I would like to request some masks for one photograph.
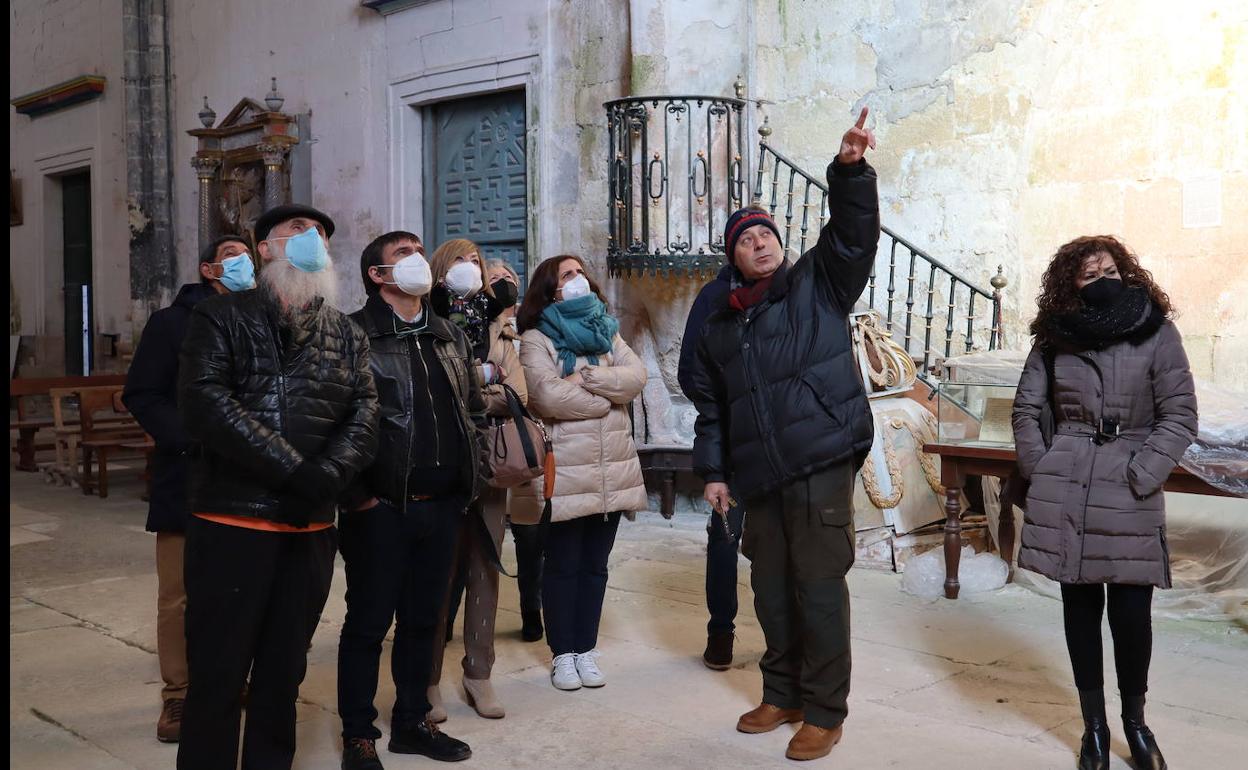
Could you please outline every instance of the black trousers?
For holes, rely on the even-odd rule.
[[[397,693],[391,720],[392,731],[423,722],[430,708],[427,698],[436,628],[447,594],[457,539],[465,517],[463,499],[408,502],[403,512],[383,502],[370,510],[345,513],[340,518],[340,548],[345,561],[347,580],[346,613],[339,646],[338,671],[338,703],[344,739],[382,737],[374,722],[378,715],[374,703],[378,682],[382,644],[392,622],[396,623],[390,666]]]
[[[316,622],[328,596],[335,550],[334,528],[308,533],[274,533],[215,523],[191,515],[188,522],[185,553],[186,627],[190,679],[177,762],[179,770],[217,769],[234,770],[238,760],[241,694],[250,670],[246,728],[242,748],[243,770],[290,769],[296,749],[296,697],[306,671],[307,650]]]
[[[852,498],[855,470],[849,461],[799,480],[771,494],[746,502],[748,513],[742,544],[743,553],[751,560],[751,583],[754,591],[756,615],[765,635],[766,650],[760,662],[764,685],[763,702],[782,708],[802,708],[808,723],[831,730],[846,719],[851,669],[850,630],[850,599],[845,577],[855,558]]]
[[[1108,617],[1113,640],[1115,665],[1120,693],[1128,697],[1146,694],[1152,644],[1151,603],[1154,587],[1150,585],[1098,584],[1061,584],[1065,634],[1076,685],[1079,690],[1103,690],[1102,619],[1108,598]]]
[[[550,524],[541,524],[525,525],[512,523],[510,527],[514,540],[517,564],[517,584],[519,592],[520,607],[522,612],[540,612],[542,608],[542,584],[545,537]]]
[[[613,546],[621,513],[587,515],[568,521],[550,523],[547,535],[542,589],[543,611],[547,640],[553,655],[588,652],[595,648],[608,576],[608,559]]]
[[[737,578],[738,553],[745,514],[740,506],[730,508],[726,518],[715,513],[710,514],[708,522],[708,539],[705,586],[706,600],[710,618],[707,628],[708,633],[733,632],[735,628],[735,618],[738,611]]]

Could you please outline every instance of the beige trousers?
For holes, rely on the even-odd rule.
[[[477,680],[489,679],[495,658],[494,637],[498,601],[499,573],[490,556],[491,545],[485,538],[493,540],[492,549],[495,554],[500,549],[504,533],[507,495],[505,490],[489,488],[476,505],[470,506],[467,515],[482,520],[465,522],[459,541],[451,581],[453,586],[457,572],[467,563],[467,577],[461,611],[463,618],[465,654],[462,663],[465,678]],[[445,635],[450,601],[444,603],[435,636],[430,684],[435,685],[440,682],[445,646]]]
[[[185,627],[185,611],[187,599],[183,575],[185,535],[180,533],[156,533],[156,561],[158,584],[157,611],[157,650],[160,672],[164,685],[162,689],[162,700],[185,698],[189,680]]]

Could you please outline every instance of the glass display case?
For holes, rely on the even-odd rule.
[[[1017,385],[1011,384],[942,382],[937,385],[937,443],[993,447],[1013,447],[1013,436],[1011,417]]]

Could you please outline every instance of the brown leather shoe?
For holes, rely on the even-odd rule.
[[[761,703],[759,706],[741,716],[737,724],[737,730],[744,733],[753,734],[759,734],[772,731],[784,724],[804,721],[802,709],[783,709],[769,703]]]
[[[176,743],[180,741],[181,723],[185,699],[175,698],[164,700],[162,711],[157,723],[157,740],[165,743]]]
[[[805,723],[791,739],[786,752],[786,758],[793,760],[811,760],[823,757],[829,754],[832,748],[840,741],[843,731],[843,725],[839,725],[834,728],[828,729]]]

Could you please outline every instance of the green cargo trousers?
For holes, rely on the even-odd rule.
[[[856,470],[849,460],[797,481],[764,496],[746,501],[747,514],[741,552],[750,559],[756,616],[765,635],[766,651],[760,662],[764,685],[763,702],[782,708],[802,708],[807,723],[830,730],[846,719],[851,669],[850,636],[850,599],[845,576],[854,562],[853,489]]]

